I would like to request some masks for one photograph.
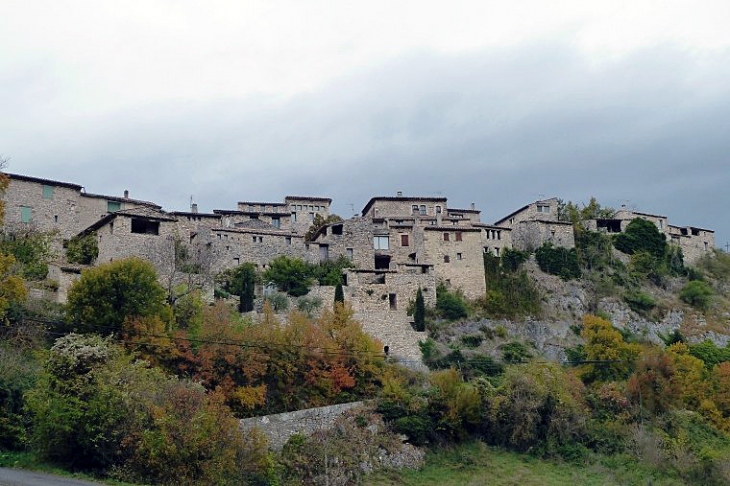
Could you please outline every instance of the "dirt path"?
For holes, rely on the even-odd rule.
[[[0,485],[3,486],[97,486],[101,484],[72,478],[37,472],[18,469],[0,468]]]

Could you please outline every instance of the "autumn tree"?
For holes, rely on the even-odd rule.
[[[80,279],[71,286],[68,296],[67,318],[71,326],[82,332],[117,333],[121,332],[126,319],[138,317],[164,317],[168,322],[170,318],[169,309],[166,305],[166,293],[157,280],[157,275],[153,266],[147,261],[134,257],[115,261],[83,271]]]
[[[619,380],[627,378],[633,368],[633,364],[640,352],[639,345],[626,343],[620,333],[612,327],[611,323],[596,316],[586,315],[584,319],[583,329],[581,335],[585,342],[584,349],[586,363],[581,368],[581,376],[586,382],[599,381],[608,381]]]

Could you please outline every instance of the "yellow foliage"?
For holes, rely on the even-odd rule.
[[[12,255],[0,254],[0,318],[4,319],[5,314],[11,303],[17,301],[23,301],[27,296],[27,289],[24,281],[21,277],[11,274],[15,263],[15,259]]]
[[[637,344],[626,343],[620,333],[612,327],[610,322],[593,315],[585,315],[584,324],[581,335],[585,341],[584,351],[586,356],[586,361],[599,361],[595,363],[586,363],[581,367],[580,374],[586,381],[611,381],[626,378],[629,374],[637,357],[639,356],[641,349]]]

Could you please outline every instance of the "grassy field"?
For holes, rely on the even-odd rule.
[[[676,479],[661,476],[657,471],[651,471],[628,459],[599,457],[595,458],[587,464],[562,463],[534,458],[528,455],[514,453],[487,446],[481,443],[473,443],[451,448],[438,450],[427,455],[425,467],[419,471],[393,471],[370,476],[364,483],[371,486],[380,485],[446,486],[451,485],[469,486],[484,485],[495,485],[499,486],[516,485],[522,486],[571,485],[577,486],[592,485],[679,485],[684,483]]]

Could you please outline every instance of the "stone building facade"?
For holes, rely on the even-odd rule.
[[[588,221],[587,226],[589,230],[611,233],[623,233],[631,221],[638,218],[644,219],[656,225],[658,230],[665,235],[668,242],[679,246],[682,250],[685,263],[692,264],[712,251],[715,247],[714,231],[702,228],[689,226],[678,226],[670,224],[666,216],[631,210],[624,206],[610,219],[599,219]]]
[[[554,197],[549,199],[535,201],[513,212],[494,223],[496,227],[510,230],[510,241],[513,248],[525,251],[533,251],[546,243],[567,248],[573,248],[575,244],[572,223],[558,221],[558,199]]]

